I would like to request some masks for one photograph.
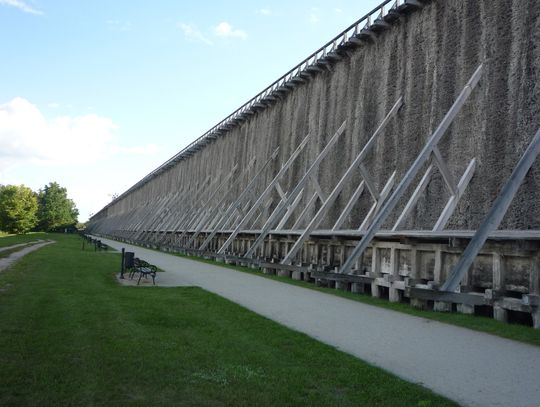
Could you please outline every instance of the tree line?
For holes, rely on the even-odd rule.
[[[51,232],[75,227],[79,213],[74,202],[67,197],[67,189],[52,181],[37,192],[24,185],[0,185],[0,231],[12,233],[26,233],[33,230]]]

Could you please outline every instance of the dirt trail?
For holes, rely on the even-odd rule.
[[[39,242],[15,252],[8,256],[4,258],[0,259],[0,271],[2,271],[10,266],[21,258],[28,254],[41,248],[52,243],[55,243],[55,241],[48,240],[50,241],[43,241]],[[2,248],[6,250],[14,248],[20,246],[25,246],[28,244],[22,244],[20,245],[15,245],[8,248]]]

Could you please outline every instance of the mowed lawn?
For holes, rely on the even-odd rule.
[[[120,254],[82,250],[78,236],[46,235],[58,242],[29,255],[11,268],[0,273],[0,406],[108,405],[251,406],[443,406],[455,404],[417,385],[405,381],[297,332],[292,331],[222,298],[197,288],[120,287],[113,276],[119,271]]]

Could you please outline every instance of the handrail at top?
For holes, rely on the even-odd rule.
[[[230,114],[208,130],[201,136],[190,143],[179,152],[174,155],[104,207],[99,212],[94,215],[95,216],[123,197],[144,184],[170,166],[170,165],[183,158],[184,154],[212,135],[223,126],[248,110],[256,103],[260,101],[303,71],[309,66],[313,65],[322,57],[326,56],[327,51],[333,51],[339,46],[345,43],[359,32],[359,28],[365,28],[370,26],[372,21],[371,16],[378,14],[375,18],[382,18],[385,14],[385,6],[394,1],[394,3],[390,10],[397,7],[407,0],[384,0],[383,2],[342,31],[337,35],[288,71]],[[363,27],[359,26],[365,22],[367,24]]]

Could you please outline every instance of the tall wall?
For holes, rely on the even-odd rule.
[[[259,194],[305,136],[310,133],[309,144],[281,183],[284,189],[292,188],[342,122],[347,121],[346,131],[330,154],[321,164],[318,177],[323,190],[328,193],[399,97],[403,96],[405,104],[378,141],[367,166],[380,189],[395,169],[400,180],[478,65],[484,62],[485,71],[479,84],[443,139],[440,149],[455,178],[459,179],[470,159],[476,157],[477,169],[469,187],[449,223],[448,229],[476,229],[540,124],[540,1],[533,0],[433,0],[422,9],[402,17],[373,41],[355,49],[346,57],[291,91],[276,103],[260,111],[193,155],[121,198],[98,213],[92,220],[115,219],[122,215],[139,216],[135,210],[146,203],[185,188],[190,188],[189,195],[208,176],[225,175],[237,163],[241,172],[253,156],[258,160],[250,175],[264,162],[276,147],[280,147],[279,156],[257,187]],[[540,229],[540,162],[529,173],[501,227],[505,229]],[[411,216],[404,225],[404,229],[431,229],[443,208],[448,196],[441,176],[436,173]],[[358,173],[341,195],[321,228],[331,227],[361,179]],[[357,228],[372,203],[365,193],[342,228]],[[233,189],[229,202],[246,186],[247,179],[233,185],[233,178],[228,189]],[[386,226],[392,225],[405,203],[404,199],[387,222]],[[302,207],[313,192],[313,186],[309,186],[301,201]]]

